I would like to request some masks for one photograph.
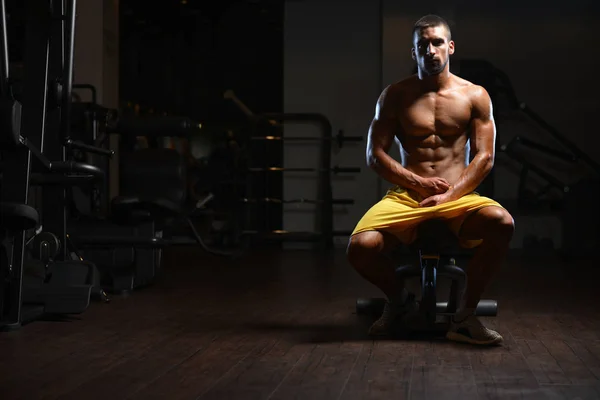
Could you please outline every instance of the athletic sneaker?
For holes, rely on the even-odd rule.
[[[399,305],[386,302],[384,309],[380,318],[371,325],[368,334],[371,336],[386,336],[392,334],[394,323],[401,322],[406,317],[417,312],[418,312],[418,303],[416,302],[414,294],[409,293],[405,302]]]
[[[447,339],[459,342],[481,345],[485,345],[500,344],[503,340],[502,336],[497,332],[485,327],[475,315],[470,315],[460,322],[452,321],[450,328],[446,335]]]

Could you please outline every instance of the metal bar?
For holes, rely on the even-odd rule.
[[[70,140],[71,110],[71,99],[73,80],[74,56],[75,32],[75,24],[77,0],[69,0],[65,8],[63,6],[61,11],[65,17],[66,23],[62,24],[63,32],[66,31],[66,40],[62,50],[64,56],[63,69],[63,83],[61,108],[62,112],[60,123],[60,128],[63,141]]]
[[[246,203],[255,203],[262,202],[267,203],[290,204],[304,203],[311,204],[321,204],[325,202],[324,200],[320,199],[303,199],[305,198],[285,200],[274,198],[241,198],[240,201]],[[342,204],[349,205],[354,204],[354,199],[332,199],[331,202],[338,205]]]
[[[97,104],[97,90],[95,86],[91,84],[73,84],[71,89],[87,89],[91,91],[92,101],[90,101],[94,104]]]
[[[317,222],[319,223],[322,236],[321,246],[328,249],[333,247],[333,239],[332,235],[333,227],[333,205],[331,202],[332,197],[331,168],[332,138],[332,126],[328,118],[321,114],[315,113],[268,113],[261,116],[267,119],[280,121],[284,123],[292,122],[297,123],[303,122],[308,123],[315,123],[320,129],[321,136],[323,139],[321,143],[320,156],[319,180],[317,197],[326,201],[325,206],[317,210]]]
[[[22,137],[19,138],[21,144],[30,150],[36,158],[47,170],[51,170],[51,163],[31,142],[31,141],[26,138]]]
[[[58,81],[62,81],[63,87],[61,98],[54,96],[44,105],[47,110],[45,121],[46,127],[43,141],[44,149],[43,154],[50,160],[51,164],[66,161],[66,150],[63,144],[67,138],[69,121],[67,117],[70,109],[67,104],[66,92],[70,90],[70,83],[65,81],[68,77],[68,64],[70,56],[65,55],[65,45],[68,41],[65,34],[66,27],[70,22],[65,17],[65,9],[64,0],[56,0],[51,2],[51,11],[46,17],[49,29],[47,33],[50,46],[48,62],[48,85],[54,85]],[[67,210],[66,206],[67,188],[56,185],[42,185],[42,212],[44,228],[58,236],[63,244],[56,258],[57,261],[67,260],[69,256],[68,248],[65,244],[66,240]]]
[[[553,156],[561,159],[567,162],[573,163],[577,162],[577,158],[571,154],[558,150],[534,141],[530,139],[519,136],[515,137],[516,142],[527,147],[534,149]]]
[[[508,76],[502,70],[495,68],[494,71],[495,75],[504,86],[504,92],[508,97],[508,99],[514,108],[518,108],[520,103],[516,95],[516,93]]]
[[[114,151],[105,149],[90,145],[84,143],[79,141],[75,141],[71,139],[66,139],[65,146],[95,154],[111,157],[114,155]]]
[[[541,168],[528,161],[526,158],[519,154],[511,151],[506,151],[507,155],[519,162],[523,165],[529,170],[533,171],[548,182],[564,192],[569,192],[569,187]]]
[[[361,168],[355,167],[344,167],[322,168],[316,168],[292,167],[288,168],[284,167],[269,167],[265,168],[259,167],[250,167],[247,171],[254,172],[265,172],[269,171],[286,172],[318,172],[325,173],[323,172],[346,173],[359,173]]]
[[[27,23],[25,32],[24,73],[22,128],[23,134],[35,144],[42,136],[46,94],[48,45],[47,26],[44,19],[47,12],[47,0],[26,0],[24,3]],[[3,152],[3,164],[4,170],[0,194],[0,201],[28,204],[29,177],[31,170],[31,151],[20,143],[16,148]],[[25,231],[15,234],[13,245],[12,260],[9,260],[13,266],[11,279],[8,290],[9,306],[6,320],[2,322],[10,329],[18,328],[22,321],[22,293],[23,263],[25,252]]]
[[[600,165],[584,152],[580,150],[577,146],[563,136],[560,132],[545,121],[525,104],[521,102],[520,109],[529,117],[544,128],[551,136],[559,142],[566,148],[574,154],[577,158],[582,160],[586,164],[596,172],[596,174],[600,175]]]
[[[0,85],[1,94],[5,96],[10,95],[9,90],[10,67],[10,63],[8,47],[7,24],[6,5],[5,0],[1,0],[0,2],[1,22],[0,20],[1,25],[2,59],[2,68],[1,73],[2,73]]]
[[[329,139],[325,139],[318,137],[306,137],[288,136],[282,137],[284,136],[265,136],[263,137],[259,136],[255,136],[250,138],[252,140],[270,140],[293,141],[313,141],[330,140],[342,142],[359,142],[364,139],[360,136],[343,136],[340,138],[336,137]]]
[[[119,119],[115,121],[107,127],[107,132],[132,137],[136,136],[155,137],[186,137],[191,135],[201,128],[201,124],[185,117],[158,116],[154,117],[128,117]]]
[[[573,153],[577,158],[582,160],[600,176],[600,165],[570,141],[555,128],[543,119],[524,103],[519,101],[508,77],[504,72],[498,69],[495,69],[495,73],[498,78],[504,85],[506,89],[505,92],[513,106],[514,107],[521,110],[524,114],[537,123],[542,127],[556,140],[567,149]]]

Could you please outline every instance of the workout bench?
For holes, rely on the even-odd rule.
[[[409,247],[409,259],[417,259],[418,263],[404,263],[396,269],[396,278],[405,280],[409,278],[420,277],[421,289],[421,296],[418,315],[408,321],[402,326],[398,326],[399,330],[405,332],[446,333],[449,327],[451,317],[456,311],[467,282],[466,272],[458,265],[465,263],[472,254],[472,250],[467,250],[460,247],[456,237],[442,220],[433,219],[421,224],[417,229],[417,239]],[[357,314],[362,315],[380,316],[386,301],[384,298],[358,298],[356,305]],[[496,316],[498,307],[497,302],[493,300],[480,300],[476,310],[476,316]],[[437,278],[441,276],[451,279],[450,293],[447,301],[437,302]]]

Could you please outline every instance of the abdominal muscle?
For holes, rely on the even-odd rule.
[[[401,146],[402,164],[406,169],[417,175],[425,178],[436,177],[445,179],[451,186],[456,183],[467,166],[467,160],[468,148],[463,141],[459,140],[453,143],[449,146],[442,145],[438,147],[419,147],[420,143],[407,143],[409,146]]]

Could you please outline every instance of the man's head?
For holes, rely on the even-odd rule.
[[[454,52],[454,43],[451,39],[451,31],[447,22],[442,18],[436,15],[426,15],[418,20],[415,24],[412,31],[413,39],[412,57],[417,63],[419,70],[426,75],[436,75],[440,73],[447,67],[450,57]]]

